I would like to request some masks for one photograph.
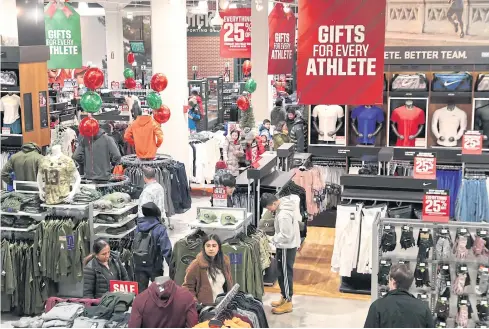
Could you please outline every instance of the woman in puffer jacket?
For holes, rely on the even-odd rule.
[[[223,158],[228,168],[232,175],[238,176],[239,172],[239,158],[244,156],[244,152],[242,146],[240,142],[240,134],[238,130],[232,130],[228,137],[227,137],[223,149]]]

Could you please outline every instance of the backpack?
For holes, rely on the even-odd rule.
[[[466,72],[459,73],[452,73],[448,74],[442,73],[435,73],[433,76],[432,87],[432,91],[447,91],[451,92],[455,91],[464,92],[468,92],[472,91],[472,75]]]
[[[477,80],[477,84],[476,91],[489,91],[489,75],[481,74],[480,73]]]
[[[428,86],[426,76],[427,75],[420,73],[416,74],[394,74],[392,81],[391,88],[392,91],[428,91]]]
[[[141,267],[149,267],[154,265],[157,251],[157,245],[154,239],[152,233],[154,228],[149,231],[145,232],[140,231],[135,235],[132,247],[133,259],[134,264],[136,268]]]

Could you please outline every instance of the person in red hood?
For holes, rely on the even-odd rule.
[[[205,115],[205,110],[204,108],[202,99],[200,95],[199,96],[199,91],[197,89],[193,89],[191,92],[191,97],[195,97],[197,100],[198,105],[201,113],[200,113],[201,115]]]
[[[196,303],[191,293],[186,289],[176,285],[175,281],[169,280],[160,285],[155,281],[143,292],[134,299],[128,325],[129,328],[193,328],[198,322],[198,314],[196,308]]]
[[[124,139],[130,144],[135,146],[136,154],[139,159],[154,159],[156,155],[157,150],[161,145],[163,141],[163,133],[161,129],[161,125],[156,122],[148,112],[143,112],[143,115],[137,117],[135,121],[127,128],[124,135]]]

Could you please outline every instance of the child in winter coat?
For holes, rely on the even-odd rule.
[[[266,119],[265,119],[259,129],[259,132],[260,138],[265,149],[265,150],[269,150],[270,148],[270,141],[272,140],[272,136],[270,132],[270,129],[271,125],[270,120]]]

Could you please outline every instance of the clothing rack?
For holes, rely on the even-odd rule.
[[[240,286],[236,283],[227,293],[226,295],[216,307],[215,310],[215,315],[213,319],[211,320],[218,320],[222,312],[226,309],[229,304],[234,298],[238,292]]]
[[[174,159],[169,155],[163,154],[159,154],[152,160],[143,160],[139,159],[136,155],[127,155],[122,157],[120,161],[120,163],[124,166],[141,166],[145,165],[150,166],[157,166],[162,164],[167,163]]]

